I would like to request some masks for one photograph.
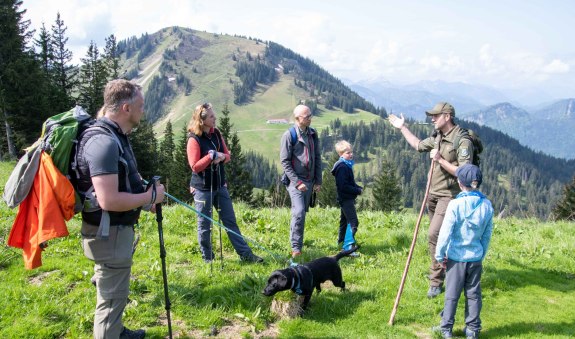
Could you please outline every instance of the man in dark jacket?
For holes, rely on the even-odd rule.
[[[310,127],[312,116],[310,108],[304,105],[298,105],[294,110],[295,126],[293,127],[295,131],[295,142],[292,142],[292,134],[290,130],[286,131],[282,137],[280,147],[280,161],[284,170],[284,174],[289,181],[287,188],[291,201],[291,211],[290,238],[292,253],[292,257],[300,256],[303,245],[305,218],[311,199],[312,191],[319,192],[322,183],[321,160],[320,146],[317,133],[314,129]]]

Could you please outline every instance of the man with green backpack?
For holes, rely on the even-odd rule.
[[[94,338],[145,338],[145,330],[130,331],[122,324],[122,314],[127,303],[132,262],[132,246],[134,238],[134,226],[138,221],[140,212],[144,204],[154,206],[164,200],[164,187],[159,183],[147,190],[142,182],[128,137],[133,128],[137,126],[143,116],[144,99],[141,86],[122,79],[109,81],[105,88],[103,114],[93,125],[81,134],[76,152],[76,158],[78,175],[77,190],[83,195],[92,188],[97,201],[91,203],[93,209],[84,208],[82,212],[82,232],[84,255],[95,262],[94,268],[97,291],[97,301],[94,322]]]
[[[445,271],[440,263],[435,259],[435,253],[438,236],[448,204],[460,191],[455,175],[457,168],[463,164],[479,162],[478,154],[482,149],[481,143],[477,137],[455,123],[455,108],[447,102],[440,102],[425,114],[430,117],[435,129],[434,135],[421,140],[407,128],[403,114],[399,117],[391,113],[388,119],[395,128],[399,129],[406,140],[413,148],[420,152],[429,152],[433,167],[429,194],[426,202],[430,221],[428,236],[428,243],[431,260],[429,279],[430,285],[427,295],[428,299],[436,297],[442,292],[445,275]]]

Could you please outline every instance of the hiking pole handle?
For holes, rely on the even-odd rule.
[[[151,188],[153,191],[153,197],[157,196],[156,195],[155,193],[156,189],[156,183],[161,180],[161,176],[155,175],[148,183],[146,189],[146,191]],[[161,203],[158,203],[154,206],[156,206],[156,221],[160,223],[163,219],[162,211],[162,207]]]

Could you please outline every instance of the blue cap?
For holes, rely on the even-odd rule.
[[[462,185],[468,187],[472,187],[472,182],[475,181],[477,182],[475,188],[478,188],[482,182],[482,175],[481,171],[478,166],[471,164],[467,163],[458,167],[455,173],[457,178]]]

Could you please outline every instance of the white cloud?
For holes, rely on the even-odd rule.
[[[569,72],[570,68],[569,64],[565,63],[558,59],[555,59],[543,67],[542,71],[545,73],[553,73],[557,74],[561,73],[565,73]]]
[[[521,83],[526,86],[546,84],[575,88],[575,77],[571,77],[575,63],[573,45],[565,43],[566,20],[557,20],[556,26],[525,20],[529,15],[514,18],[512,26],[502,4],[485,4],[480,10],[454,4],[430,5],[424,2],[392,3],[386,0],[379,2],[333,0],[326,5],[314,1],[294,0],[272,6],[264,0],[246,2],[227,0],[161,0],[118,1],[106,0],[32,0],[23,3],[22,9],[30,9],[26,15],[37,29],[44,22],[50,28],[59,10],[68,29],[68,48],[72,50],[76,60],[85,55],[90,39],[103,48],[104,38],[113,33],[120,40],[176,25],[209,32],[244,35],[274,41],[314,61],[333,75],[355,81],[380,77],[401,83],[438,79],[449,81],[477,82],[501,87]],[[545,17],[562,18],[574,8],[572,4],[564,3],[554,6],[534,6],[523,9],[535,11]],[[476,20],[478,12],[493,14]]]

